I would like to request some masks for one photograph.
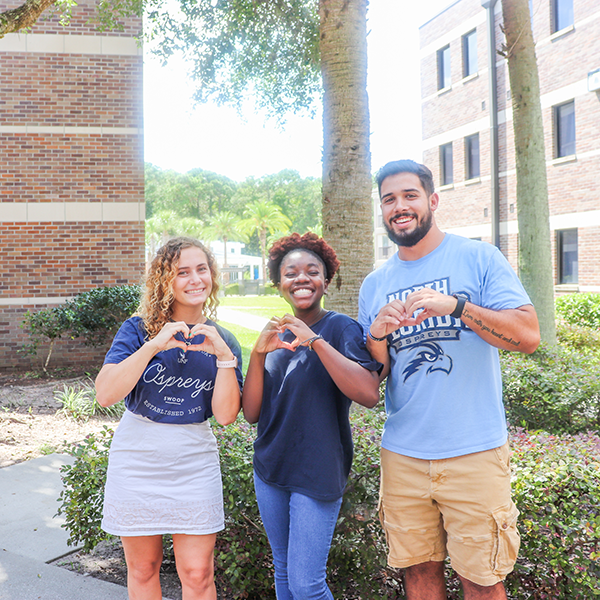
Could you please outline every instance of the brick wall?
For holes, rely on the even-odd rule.
[[[74,7],[71,25],[63,29],[55,17],[39,21],[28,34],[11,34],[0,41],[0,286],[0,370],[37,367],[46,349],[42,348],[36,360],[19,352],[26,340],[20,326],[24,313],[58,305],[67,298],[92,288],[140,282],[143,271],[144,247],[144,199],[142,89],[142,56],[134,37],[142,27],[139,19],[127,19],[121,32],[98,33],[91,24],[95,3],[85,0]],[[92,350],[77,340],[60,340],[53,351],[51,366],[99,364],[106,349]],[[0,11],[8,7],[0,1]]]
[[[454,184],[439,190],[441,200],[436,219],[442,228],[468,236],[491,241],[489,96],[488,87],[488,55],[485,12],[478,0],[459,0],[421,28],[421,64],[424,161],[432,170],[438,189],[440,184],[440,144],[453,143]],[[596,0],[574,0],[574,28],[552,35],[551,0],[534,0],[533,27],[540,78],[545,139],[552,238],[555,244],[555,230],[577,228],[579,244],[579,289],[600,291],[600,248],[594,237],[600,226],[600,199],[595,191],[600,165],[600,93],[587,91],[587,73],[600,67],[600,6]],[[507,62],[498,56],[497,62],[499,126],[500,208],[501,248],[513,266],[517,268],[518,238],[516,199],[516,179],[510,91]],[[555,160],[553,107],[573,99],[575,104],[576,136],[576,154],[567,161]],[[462,36],[475,28],[478,36],[478,73],[475,78],[462,79]],[[481,176],[479,181],[466,182],[465,167],[464,137],[480,133]],[[450,89],[437,91],[437,50],[450,43],[452,84]],[[501,4],[498,0],[496,13],[496,48],[505,41],[501,29]],[[556,250],[553,246],[553,261],[556,266]]]

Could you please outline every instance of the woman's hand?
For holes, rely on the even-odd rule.
[[[305,322],[290,314],[285,314],[279,321],[279,326],[281,333],[287,329],[291,331],[297,338],[289,344],[294,348],[289,348],[294,350],[299,346],[303,345],[310,339],[316,335]]]
[[[194,325],[186,338],[188,342],[184,349],[188,351],[203,351],[216,356],[218,360],[224,361],[233,360],[234,356],[231,350],[220,335],[216,327],[204,323]],[[194,343],[194,338],[198,336],[203,336],[200,341]]]
[[[266,354],[277,349],[285,349],[294,351],[298,344],[296,340],[292,343],[281,340],[278,334],[284,332],[287,327],[282,325],[282,318],[276,317],[272,317],[260,334],[253,348],[253,352],[260,354]]]

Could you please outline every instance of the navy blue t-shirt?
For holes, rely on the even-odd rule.
[[[298,347],[295,352],[285,349],[278,349],[268,354],[265,361],[265,374],[262,405],[258,423],[258,435],[254,445],[254,466],[256,473],[265,483],[290,491],[295,491],[316,499],[326,501],[339,498],[343,493],[352,463],[353,447],[349,417],[350,400],[337,387],[316,353],[305,347]],[[343,355],[373,372],[382,366],[372,359],[365,347],[360,325],[348,316],[330,311],[310,328]],[[280,337],[290,342],[296,337],[288,330]]]
[[[194,351],[184,352],[177,347],[159,353],[152,358],[137,384],[125,399],[126,408],[134,413],[162,423],[186,424],[203,422],[212,416],[212,396],[217,373],[216,356],[202,351]],[[124,322],[117,333],[105,358],[104,364],[118,364],[134,353],[145,343],[147,334],[141,317],[134,316]],[[242,386],[241,353],[240,345],[231,333],[207,318],[206,324],[215,327],[238,360],[236,374],[240,387]],[[194,337],[192,342],[201,343],[203,336]]]

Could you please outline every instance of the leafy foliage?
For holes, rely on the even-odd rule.
[[[257,2],[253,0],[221,0],[210,2],[203,0],[187,0],[179,3],[177,12],[171,5],[154,4],[147,8],[147,36],[152,51],[167,60],[173,54],[182,53],[191,64],[193,77],[197,84],[195,99],[199,102],[213,101],[240,106],[250,96],[255,98],[256,107],[282,119],[284,113],[311,110],[321,97],[319,38],[319,18],[316,0],[272,0],[268,2]]]
[[[521,514],[519,527],[522,537],[520,556],[514,572],[506,580],[510,599],[517,600],[588,600],[599,596],[600,565],[600,437],[596,435],[561,436],[517,430],[512,434],[513,458],[513,495]],[[377,516],[380,435],[385,417],[380,406],[372,411],[353,410],[351,417],[355,446],[355,458],[334,537],[329,560],[329,582],[334,596],[349,599],[390,600],[402,597],[402,584],[396,571],[387,567],[385,541]],[[254,428],[240,420],[225,428],[215,426],[214,431],[219,443],[223,476],[226,528],[218,537],[216,552],[217,576],[225,592],[235,597],[266,600],[274,597],[270,548],[260,518],[254,494],[252,460]],[[100,529],[103,489],[112,431],[106,429],[101,435],[89,437],[72,451],[76,462],[62,468],[65,485],[59,514],[65,514],[70,543],[84,543],[87,552],[107,536]],[[457,600],[461,597],[455,577],[449,569],[450,598]]]
[[[101,529],[102,509],[108,461],[108,452],[114,431],[105,426],[103,431],[98,434],[89,434],[82,443],[67,451],[74,459],[74,463],[61,466],[61,474],[64,488],[59,497],[61,503],[57,514],[66,516],[64,526],[69,534],[67,545],[83,544],[83,550],[89,553],[99,542],[111,537]]]
[[[541,429],[553,433],[578,433],[589,429],[600,431],[600,354],[577,350],[562,346],[546,346],[542,344],[538,350],[531,355],[507,352],[501,352],[501,360],[505,407],[509,423],[515,426],[521,426],[530,429]]]
[[[559,437],[542,433],[528,433],[521,430],[512,435],[513,459],[513,497],[520,511],[519,527],[522,538],[520,554],[515,570],[507,579],[506,585],[512,597],[536,600],[589,600],[600,597],[600,468],[600,438],[596,435],[563,436]]]
[[[275,598],[270,548],[260,515],[254,492],[252,459],[255,428],[240,420],[225,428],[215,427],[214,431],[219,443],[223,484],[224,505],[226,518],[226,529],[218,535],[215,553],[217,571],[228,587],[225,591],[238,597],[262,599]]]
[[[35,355],[44,338],[51,343],[44,367],[47,367],[55,340],[67,335],[71,338],[83,337],[85,345],[97,347],[107,342],[121,323],[135,312],[139,303],[140,295],[140,287],[135,285],[97,288],[80,294],[63,304],[36,312],[27,311],[20,326],[30,335],[30,340],[23,350]]]
[[[579,293],[559,296],[555,301],[556,311],[558,316],[567,323],[574,325],[588,327],[596,330],[600,330],[600,294],[596,293]]]

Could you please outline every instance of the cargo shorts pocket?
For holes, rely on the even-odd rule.
[[[519,512],[516,506],[512,503],[508,506],[503,507],[496,509],[491,513],[495,523],[495,530],[493,534],[493,538],[491,562],[491,567],[494,574],[502,579],[513,570],[517,558],[520,545],[520,536],[517,529],[517,519]]]

